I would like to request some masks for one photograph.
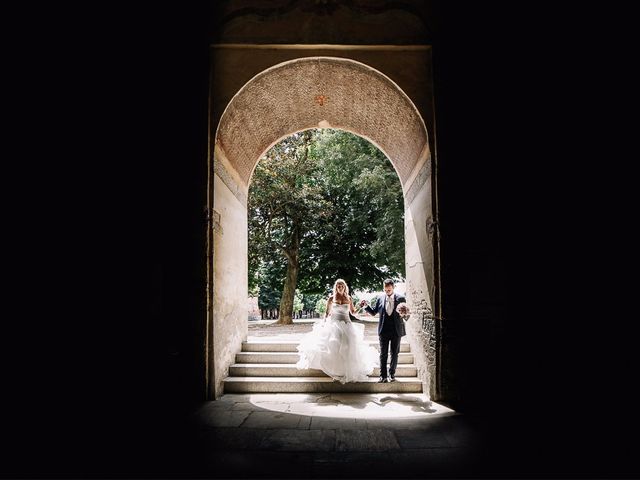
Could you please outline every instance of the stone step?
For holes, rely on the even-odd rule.
[[[247,341],[252,342],[297,342],[306,334],[302,333],[297,333],[295,334],[290,334],[272,335],[266,336],[252,335],[248,335]],[[368,342],[378,342],[379,338],[377,334],[364,334],[364,340]],[[408,336],[403,336],[405,337],[401,337],[401,343],[409,343]]]
[[[242,342],[242,352],[297,352],[298,341],[268,341],[250,341]],[[410,344],[407,342],[401,342],[400,348],[400,352],[410,352]],[[377,340],[367,342],[371,346],[379,350],[379,344]]]
[[[229,376],[234,377],[328,377],[322,370],[310,369],[298,370],[293,364],[279,364],[257,363],[254,364],[242,363],[230,365]],[[398,365],[396,369],[396,375],[399,377],[417,377],[417,369],[415,365],[411,364],[405,365]],[[374,372],[369,376],[374,377],[379,377],[380,373],[380,367],[375,367]]]
[[[422,393],[422,382],[415,377],[397,377],[397,381],[390,383],[377,383],[377,378],[371,376],[366,382],[359,382],[342,384],[329,377],[227,377],[223,382],[224,393],[310,393],[314,392],[327,393]]]
[[[248,335],[247,341],[252,342],[291,342],[289,341],[298,342],[304,335],[302,332],[297,334],[290,334],[272,335],[266,336],[252,335]],[[378,343],[379,339],[378,335],[371,335],[365,334],[363,339],[367,342],[374,342]],[[409,343],[407,335],[401,338],[401,343]]]
[[[240,364],[244,363],[257,364],[261,363],[280,364],[294,364],[298,362],[299,358],[299,354],[297,352],[268,352],[254,351],[252,352],[240,352],[236,354],[236,362]],[[398,364],[414,364],[414,358],[413,354],[400,352],[398,360]]]
[[[247,337],[247,341],[296,341],[303,337],[307,333],[290,333],[288,334],[258,335],[254,335],[250,334]],[[379,337],[378,337],[377,333],[364,333],[364,341],[378,341]],[[408,342],[408,336],[401,337],[401,342]]]

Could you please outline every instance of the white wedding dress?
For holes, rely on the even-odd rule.
[[[348,315],[349,309],[349,304],[333,304],[331,308],[331,316],[324,321],[319,321],[314,324],[313,329],[302,338],[297,348],[300,354],[300,358],[296,365],[298,369],[318,369],[342,383],[351,382],[366,381],[368,376],[379,363],[379,352],[364,341],[364,325],[351,322]]]

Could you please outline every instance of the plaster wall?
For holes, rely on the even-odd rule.
[[[247,279],[248,271],[247,254],[248,246],[247,214],[246,205],[241,202],[227,185],[229,179],[222,180],[221,176],[216,173],[214,177],[214,209],[213,218],[214,240],[213,244],[214,264],[214,289],[213,316],[214,332],[213,345],[215,360],[213,367],[214,392],[216,399],[223,393],[222,381],[228,374],[228,368],[235,360],[235,354],[241,350],[241,344],[248,336],[248,319],[246,306],[248,295]]]

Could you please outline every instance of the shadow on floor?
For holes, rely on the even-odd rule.
[[[407,478],[477,476],[481,463],[482,433],[462,416],[445,407],[425,400],[422,395],[400,394],[245,394],[224,396],[218,401],[204,403],[193,415],[190,423],[188,469],[182,470],[218,478]]]

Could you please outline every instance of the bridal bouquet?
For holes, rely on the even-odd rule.
[[[400,315],[405,316],[409,314],[409,309],[406,303],[404,302],[402,302],[397,305],[396,310]]]

